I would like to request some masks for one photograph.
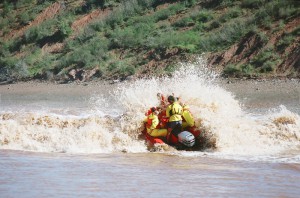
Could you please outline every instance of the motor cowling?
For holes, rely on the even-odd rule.
[[[193,147],[195,144],[195,138],[193,134],[188,131],[184,131],[178,134],[178,141],[182,144],[188,147]]]

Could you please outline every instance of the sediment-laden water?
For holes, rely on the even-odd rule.
[[[300,90],[299,81],[287,82],[282,81],[266,82],[237,82],[225,84],[217,75],[204,67],[204,63],[200,61],[196,64],[185,64],[173,77],[142,79],[110,85],[97,84],[85,85],[34,85],[29,83],[0,87],[0,168],[0,192],[5,197],[154,197],[160,196],[183,197],[187,196],[224,197],[296,197],[300,192]],[[207,143],[213,142],[216,147],[195,151],[178,151],[171,149],[150,152],[140,134],[145,111],[153,106],[157,106],[159,102],[155,96],[159,92],[168,95],[173,93],[181,98],[182,102],[187,103],[196,119],[196,125],[205,135]]]

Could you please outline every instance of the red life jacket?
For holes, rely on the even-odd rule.
[[[161,106],[163,107],[167,105],[168,103],[165,97],[161,94],[160,103]]]
[[[149,128],[152,124],[152,119],[148,118],[150,117],[148,115],[147,124],[147,128]],[[150,115],[150,114],[149,113],[149,115]]]
[[[168,118],[166,116],[166,112],[164,109],[163,112],[162,110],[158,116],[159,120],[159,124],[160,128],[166,128],[166,125],[168,121]]]

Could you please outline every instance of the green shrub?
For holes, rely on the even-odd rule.
[[[139,36],[137,35],[135,35],[135,30],[130,27],[123,29],[117,29],[112,33],[111,38],[110,47],[111,49],[118,48],[132,48],[136,47],[139,43]]]
[[[241,5],[242,9],[243,8],[258,9],[259,8],[265,4],[265,0],[242,0]]]
[[[180,33],[173,31],[172,32],[168,32],[162,33],[158,36],[154,37],[149,37],[145,43],[147,47],[147,48],[164,49],[169,48],[173,48],[175,47],[187,50],[191,52],[193,52],[197,49],[197,45],[196,45],[199,41],[200,38],[197,32],[189,31],[184,32]]]
[[[110,63],[107,68],[108,72],[111,73],[118,73],[119,76],[123,76],[123,77],[135,74],[136,70],[135,67],[127,63],[126,60],[115,60],[115,61]]]
[[[295,1],[270,1],[266,6],[267,11],[268,9],[269,14],[277,19],[287,19],[291,17],[295,17],[299,16],[300,12],[299,7],[299,1],[298,3]]]
[[[106,18],[105,23],[112,28],[116,28],[117,26],[123,22],[124,18],[122,10],[117,10],[113,12]]]
[[[196,49],[197,48],[196,45],[199,41],[200,38],[197,32],[189,31],[188,31],[181,34],[177,34],[174,39],[174,46],[179,48],[188,50],[190,52],[194,52]],[[172,45],[171,47],[173,47]]]
[[[131,26],[127,27],[123,29],[119,28],[113,31],[109,37],[111,41],[111,45],[110,46],[112,49],[117,48],[134,48],[145,45],[145,40],[147,36],[153,29],[153,24],[150,24],[138,23]]]
[[[253,58],[250,62],[250,64],[254,66],[256,68],[262,73],[269,72],[273,71],[277,64],[281,61],[279,56],[275,53],[273,48],[269,48],[261,52]]]
[[[226,7],[230,7],[235,5],[237,3],[235,2],[239,2],[235,0],[223,0],[221,3],[222,6]]]
[[[88,41],[96,36],[96,32],[89,26],[88,27],[83,29],[79,35],[77,36],[76,41],[77,41],[79,45],[81,45],[86,42],[88,42]]]
[[[105,20],[106,25],[112,27],[110,28],[115,28],[122,23],[127,20],[134,16],[134,15],[141,14],[143,10],[151,4],[154,2],[147,0],[149,1],[132,0],[128,0],[130,1],[122,1],[118,8],[113,11]]]
[[[175,14],[181,10],[185,8],[184,7],[183,5],[178,3],[179,4],[170,5],[168,8],[162,9],[153,13],[153,14],[141,16],[139,15],[132,14],[130,18],[128,18],[128,20],[126,24],[129,26],[134,24],[135,23],[155,23],[162,20],[165,20],[171,16]]]
[[[292,16],[296,16],[300,14],[299,7],[298,8],[291,5],[286,5],[288,6],[280,7],[278,11],[278,15],[276,15],[280,18],[288,18]]]
[[[277,43],[276,46],[277,50],[282,51],[284,51],[286,47],[287,47],[294,42],[295,38],[295,36],[291,34],[286,34],[288,35],[284,35]]]
[[[293,30],[291,34],[295,36],[300,36],[300,26],[299,26],[294,29],[296,30]]]
[[[104,31],[105,23],[103,20],[97,20],[99,21],[95,21],[90,24],[89,27],[95,31],[99,32]]]
[[[42,75],[53,69],[54,67],[55,62],[57,58],[55,55],[49,54],[44,54],[41,59],[40,58],[38,62],[36,62],[35,67],[38,69],[40,68],[40,70],[37,70],[36,71],[37,74]]]
[[[0,57],[0,63],[1,67],[0,71],[0,79],[5,80],[5,79],[8,75],[10,78],[19,79],[23,79],[28,77],[29,76],[29,72],[27,63],[24,60],[20,59],[20,60],[12,56],[9,56],[5,57]]]
[[[197,2],[196,0],[184,0],[183,3],[186,7],[190,7],[195,5]]]
[[[223,71],[223,74],[229,76],[235,76],[241,72],[241,69],[236,66],[237,65],[230,64],[226,66]]]
[[[184,5],[183,5],[179,3],[176,4],[172,5],[171,4],[168,8],[162,9],[153,13],[152,17],[154,20],[154,22],[158,22],[159,21],[168,19],[170,16],[174,15],[185,8]]]
[[[8,46],[10,53],[12,53],[20,50],[21,45],[24,43],[22,38],[18,37],[9,41],[7,46]]]
[[[135,68],[133,66],[129,65],[122,65],[119,69],[120,74],[124,76],[133,75],[135,74]]]
[[[162,9],[164,10],[160,10],[156,12],[155,13],[155,18],[156,22],[163,20],[169,19],[168,18],[172,15],[176,13],[174,12],[173,12],[169,9]]]
[[[22,13],[21,13],[20,17],[20,21],[21,25],[28,25],[31,20],[31,18],[28,13],[24,12]]]
[[[56,56],[46,53],[42,53],[41,49],[40,48],[36,48],[30,55],[26,56],[25,61],[27,65],[28,69],[28,77],[33,77],[37,76],[42,75],[53,68],[54,67],[53,65],[56,58],[54,57]]]
[[[251,75],[255,69],[251,64],[244,64],[242,65],[241,66],[241,70],[244,74]]]
[[[230,22],[225,24],[220,28],[217,31],[209,33],[202,37],[201,38],[199,43],[198,44],[198,48],[205,51],[214,51],[224,49],[230,45],[236,42],[245,35],[252,26],[248,25],[248,21],[243,19],[235,19]]]
[[[147,9],[151,8],[159,1],[157,0],[138,0],[138,3],[142,8]]]
[[[222,25],[221,24],[220,22],[215,20],[216,21],[212,21],[212,23],[210,25],[208,30],[210,31],[214,29],[218,28]]]
[[[195,21],[202,23],[205,23],[211,20],[212,18],[213,20],[213,15],[211,11],[205,9],[201,9],[199,12],[193,13],[191,14],[191,18]]]
[[[21,0],[23,1],[18,1],[15,3],[15,7],[18,9],[25,7],[27,7],[35,3],[35,1],[33,0]]]
[[[48,20],[47,20],[43,23],[37,26],[34,26],[30,28],[26,31],[24,35],[25,37],[25,41],[28,43],[32,43],[36,42],[41,39],[45,37],[53,35],[57,30],[57,24],[60,22],[54,19],[50,19]]]
[[[208,28],[207,24],[200,23],[196,23],[194,27],[193,26],[193,30],[199,32],[199,34],[203,34],[205,31],[204,30],[208,29]]]
[[[13,3],[9,3],[9,2],[5,0],[3,3],[3,8],[1,14],[2,17],[6,17],[12,12],[13,8]]]
[[[211,9],[216,8],[221,6],[224,0],[209,0],[201,2],[203,3],[203,7],[206,8],[207,8]]]
[[[223,71],[223,75],[227,76],[232,77],[252,76],[255,71],[255,68],[250,64],[234,65],[236,64],[229,64],[228,66],[227,64]]]
[[[261,52],[253,58],[250,62],[251,64],[257,68],[258,67],[262,66],[264,63],[265,62],[268,60],[269,60],[273,58],[273,53],[274,53],[272,49],[268,49],[266,50]]]
[[[6,57],[10,55],[10,42],[5,42],[1,40],[0,43],[1,48],[0,49],[0,57]]]
[[[183,4],[179,3],[171,5],[166,9],[170,10],[170,13],[173,15],[180,12],[181,11],[185,9],[185,6]]]
[[[1,28],[3,32],[3,28],[7,27],[9,24],[9,22],[7,18],[0,16],[0,30]]]
[[[258,11],[255,14],[255,21],[259,23],[259,24],[263,24],[264,26],[269,27],[268,24],[270,24],[273,20],[284,19],[288,19],[291,17],[295,17],[299,16],[300,12],[300,11],[297,7],[297,3],[293,1],[282,1],[276,0],[278,1],[271,1],[264,4],[260,6]]]
[[[15,66],[18,61],[19,60],[12,56],[7,56],[5,57],[0,57],[0,65],[5,68],[9,71],[13,70]],[[11,73],[10,71],[9,73]]]
[[[155,23],[156,19],[154,15],[147,15],[145,16],[135,16],[129,19],[126,23],[127,26],[131,26],[137,23],[153,24]]]
[[[182,18],[174,23],[173,25],[176,27],[185,27],[189,26],[194,25],[194,23],[192,19],[193,18],[187,17],[183,18]]]
[[[109,72],[110,71],[111,72],[115,70],[120,67],[120,62],[113,62],[109,64],[107,68]]]
[[[39,34],[39,26],[35,26],[30,28],[26,31],[25,32],[24,37],[26,42],[29,43],[34,42],[38,36]]]
[[[232,19],[235,18],[239,17],[242,13],[242,10],[239,8],[235,7],[231,9],[230,9],[219,18],[219,20],[223,23]]]
[[[267,43],[269,40],[269,38],[266,33],[263,32],[258,30],[257,28],[256,34],[258,35],[258,36],[260,40],[263,44],[267,44]]]
[[[23,79],[28,77],[30,73],[29,74],[28,67],[28,66],[24,60],[19,60],[14,66],[14,70],[13,68],[12,73],[11,75],[16,78],[19,79]]]
[[[175,71],[176,71],[177,66],[173,64],[170,64],[166,66],[164,70],[167,74],[170,74],[174,72]]]
[[[276,62],[274,61],[266,61],[266,63],[265,61],[260,69],[260,72],[263,73],[268,73],[274,71],[276,66]]]
[[[61,35],[63,39],[69,36],[72,32],[72,30],[68,21],[64,20],[59,20],[58,23],[58,30],[60,31],[60,35]]]
[[[103,9],[107,7],[111,7],[116,5],[115,3],[120,1],[108,0],[100,0],[102,1],[96,0],[85,0],[85,1],[81,6],[76,8],[75,12],[78,14],[88,13],[89,12],[93,9],[101,8]]]
[[[67,46],[65,47],[69,48],[64,50],[66,54],[60,59],[57,68],[62,68],[71,66],[81,68],[85,67],[86,68],[93,68],[98,65],[100,65],[101,62],[106,60],[108,55],[108,40],[98,37],[93,37],[93,38],[84,43],[78,42],[78,40],[74,42],[68,42]]]
[[[37,26],[34,26],[25,31],[24,38],[24,42],[28,44],[29,43],[38,43],[39,45],[43,45],[47,42],[60,42],[62,41],[70,35],[72,31],[70,26],[70,22],[65,18],[59,17],[56,19],[50,19]]]
[[[109,41],[103,38],[96,37],[92,39],[91,40],[85,47],[86,50],[90,51],[92,55],[96,56],[99,60],[103,60],[107,58],[107,54],[108,50]]]

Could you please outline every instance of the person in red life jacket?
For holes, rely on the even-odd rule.
[[[160,128],[166,128],[166,125],[168,121],[168,118],[166,117],[166,113],[165,111],[167,107],[168,103],[164,95],[160,93],[157,93],[157,97],[159,101],[160,105],[160,106],[156,108],[160,111],[158,112],[160,112],[158,116],[160,122],[159,124]]]
[[[172,95],[171,94],[168,98],[169,105],[166,110],[166,116],[169,120],[167,124],[167,128],[168,132],[167,137],[167,141],[170,142],[171,140],[170,138],[172,133],[174,136],[175,134],[176,138],[181,131],[182,125],[182,111],[183,111],[182,107],[177,101],[176,97],[175,97]]]
[[[149,116],[152,112],[151,107],[145,114],[145,116]],[[147,122],[146,120],[145,122]]]
[[[158,119],[159,111],[154,107],[152,107],[151,110],[151,112],[147,117],[145,121],[146,121],[146,126],[147,132],[150,136],[155,137],[166,137],[167,133],[167,129],[161,128],[159,126],[159,117]]]
[[[164,109],[160,107],[156,107],[156,108],[159,112],[158,116],[159,122],[159,128],[167,128],[166,126],[168,121],[168,117],[167,119],[166,114],[165,109]]]
[[[166,108],[168,104],[168,103],[164,95],[160,93],[157,93],[157,97],[160,103],[160,105],[162,108]]]

